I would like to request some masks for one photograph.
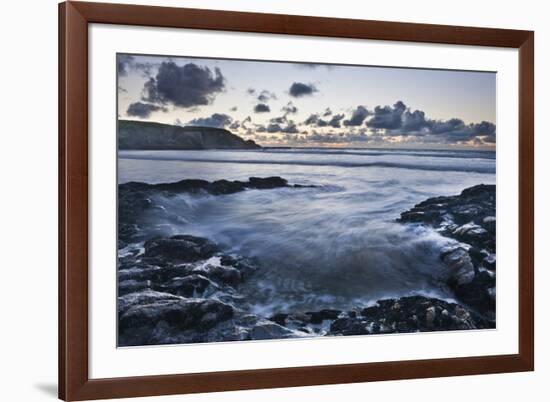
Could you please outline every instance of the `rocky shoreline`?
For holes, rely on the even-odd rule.
[[[418,295],[380,300],[372,305],[358,306],[347,311],[331,309],[299,312],[282,312],[266,317],[251,313],[251,305],[238,289],[261,268],[257,260],[224,252],[224,248],[208,239],[183,233],[171,236],[144,234],[144,228],[151,217],[170,214],[154,202],[156,194],[171,197],[181,193],[217,195],[229,194],[250,189],[261,190],[290,187],[298,191],[305,186],[291,185],[281,177],[251,178],[247,182],[190,180],[162,184],[128,183],[119,185],[118,332],[118,346],[125,346],[294,338],[317,336],[333,336],[495,328],[495,187],[483,185],[471,187],[456,196],[431,198],[402,213],[398,220],[401,224],[430,226],[454,242],[441,251],[441,259],[449,268],[449,287],[456,296],[456,302]]]

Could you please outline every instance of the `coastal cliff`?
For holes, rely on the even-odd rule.
[[[215,149],[256,149],[261,147],[251,140],[245,140],[225,129],[220,128],[193,126],[179,126],[150,122],[146,122],[126,120],[118,120],[118,146],[119,150],[192,150]]]

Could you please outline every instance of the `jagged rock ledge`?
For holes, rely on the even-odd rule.
[[[281,188],[307,188],[316,187],[311,185],[289,184],[287,180],[277,176],[263,178],[251,177],[246,181],[239,181],[219,180],[211,182],[205,180],[185,179],[177,182],[152,184],[140,182],[129,182],[118,185],[118,232],[119,248],[123,247],[132,241],[140,240],[136,236],[146,215],[154,213],[166,215],[160,206],[155,204],[154,196],[160,194],[167,196],[173,196],[184,193],[191,194],[227,195],[232,194],[250,189],[265,190]],[[145,218],[145,222],[150,221]]]
[[[408,211],[402,213],[398,221],[404,223],[416,223],[432,227],[444,236],[456,241],[455,245],[441,250],[441,259],[451,270],[449,285],[459,300],[490,319],[495,319],[496,254],[496,200],[495,185],[480,184],[463,190],[459,195],[453,196],[429,198]]]

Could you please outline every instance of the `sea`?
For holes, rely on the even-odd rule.
[[[225,180],[245,181],[252,177],[280,176],[290,183],[315,187],[250,190],[228,195],[199,195],[181,194],[174,197],[165,197],[159,194],[155,201],[170,213],[170,218],[151,223],[152,228],[167,235],[190,234],[207,238],[221,245],[225,252],[252,258],[259,262],[261,269],[238,291],[253,304],[253,312],[266,316],[274,312],[318,310],[324,308],[344,309],[359,305],[367,305],[383,298],[420,294],[453,301],[452,294],[445,285],[449,272],[440,259],[441,249],[453,242],[432,228],[414,224],[403,224],[396,221],[400,214],[429,197],[459,194],[463,189],[478,184],[496,184],[496,159],[493,151],[364,149],[338,148],[265,148],[256,150],[118,151],[118,182],[168,183],[184,179]]]

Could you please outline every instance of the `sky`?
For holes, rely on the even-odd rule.
[[[118,88],[118,119],[150,121],[183,126],[193,125],[224,128],[245,139],[251,139],[263,146],[302,146],[421,148],[443,149],[454,148],[494,149],[496,138],[496,73],[482,72],[279,62],[117,54]]]

